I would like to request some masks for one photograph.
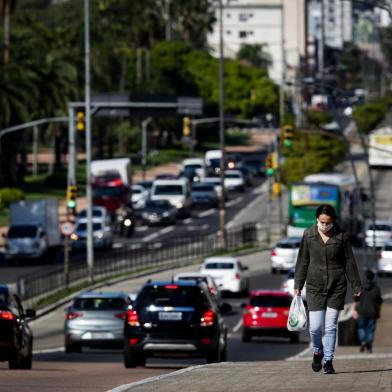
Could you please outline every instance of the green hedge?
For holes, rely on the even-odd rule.
[[[2,209],[7,207],[14,201],[16,201],[24,199],[24,194],[23,190],[16,188],[0,188],[0,209]]]

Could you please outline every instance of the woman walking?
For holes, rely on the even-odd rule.
[[[313,371],[318,372],[322,369],[322,361],[324,357],[324,374],[334,374],[333,360],[335,348],[337,323],[339,312],[344,306],[348,279],[356,297],[361,295],[361,282],[358,270],[348,237],[340,228],[336,222],[336,213],[333,207],[325,204],[319,206],[316,212],[317,223],[304,232],[296,264],[295,279],[295,294],[300,295],[306,280],[306,295],[309,313],[309,330],[313,348],[313,358],[312,367]],[[325,334],[324,345],[322,339],[323,329]]]

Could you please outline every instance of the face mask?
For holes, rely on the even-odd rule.
[[[333,225],[333,223],[329,224],[324,224],[318,221],[317,220],[317,225],[318,229],[323,233],[326,233],[332,229]]]

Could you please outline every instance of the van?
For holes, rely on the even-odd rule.
[[[206,167],[204,159],[200,158],[187,158],[189,159],[184,159],[182,163],[182,169],[181,167],[182,172],[191,172],[193,171],[197,176],[199,181],[202,181],[203,178],[206,177]]]
[[[191,189],[189,181],[185,178],[179,178],[181,179],[169,180],[155,180],[151,189],[150,200],[166,200],[170,202],[170,204],[176,207],[178,216],[191,216],[192,201],[191,194]]]
[[[211,175],[218,174],[220,170],[220,162],[222,155],[221,150],[207,150],[205,154],[205,163]]]

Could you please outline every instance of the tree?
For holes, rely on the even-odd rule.
[[[265,50],[267,44],[241,44],[240,48],[237,54],[237,59],[245,62],[256,67],[262,68],[267,71],[268,67],[272,65],[272,59],[270,54]]]

